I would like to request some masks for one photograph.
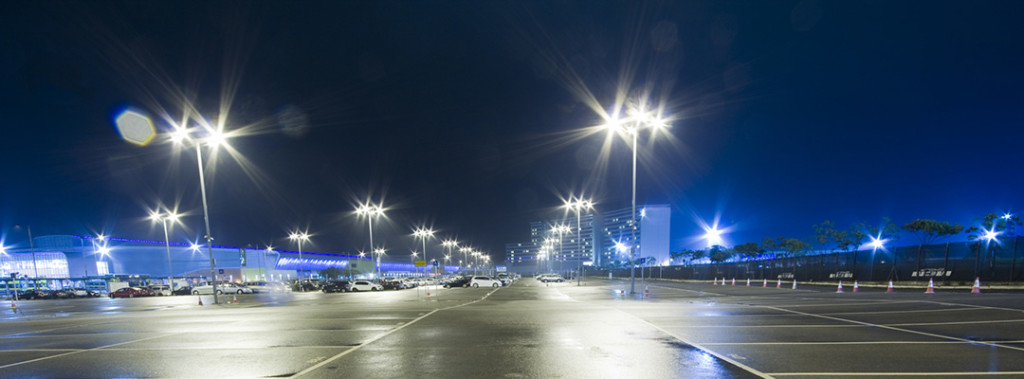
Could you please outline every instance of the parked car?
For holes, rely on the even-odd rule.
[[[383,286],[379,284],[368,281],[356,281],[352,283],[351,289],[353,292],[364,291],[376,291],[383,290]]]
[[[398,279],[391,279],[382,281],[381,285],[382,285],[383,289],[388,290],[399,290],[403,289],[408,288],[405,281]]]
[[[539,275],[538,280],[544,283],[559,282],[564,282],[565,280],[561,275],[557,274],[544,274],[540,276]]]
[[[320,290],[320,282],[312,280],[304,280],[295,282],[292,286],[293,291],[305,292],[316,291]]]
[[[321,287],[321,291],[325,293],[347,292],[351,291],[352,285],[350,282],[342,280],[344,281],[328,281]]]
[[[33,290],[27,290],[19,294],[17,298],[26,300],[45,299],[50,299],[54,298],[54,294],[50,290],[35,289]]]
[[[483,286],[484,287],[499,287],[503,285],[500,280],[494,278],[483,276],[473,276],[469,283],[469,286],[474,288]]]
[[[151,285],[147,287],[157,296],[169,296],[173,294],[169,286],[165,285],[157,284],[155,285]]]
[[[117,290],[109,294],[109,298],[129,298],[150,296],[154,296],[153,292],[147,288],[141,287],[125,287]]]
[[[67,291],[74,297],[95,297],[100,295],[92,291],[82,288],[72,288]]]
[[[252,289],[229,282],[218,282],[217,294],[231,293],[236,294],[253,294]],[[192,294],[197,295],[209,295],[213,294],[213,290],[212,285],[208,282],[204,282],[192,288]]]
[[[172,291],[172,295],[188,295],[192,294],[192,291],[193,287],[189,286],[182,286]]]
[[[462,287],[466,287],[470,283],[471,279],[470,277],[464,277],[458,276],[460,277],[454,277],[447,280],[442,283],[445,288]]]
[[[253,290],[253,293],[276,293],[291,292],[291,287],[281,282],[265,281],[253,281],[251,282],[245,282],[244,285],[249,288]]]

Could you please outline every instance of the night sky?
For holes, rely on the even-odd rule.
[[[729,229],[727,244],[780,236],[810,238],[813,224],[829,219],[841,226],[890,218],[899,225],[922,217],[968,225],[981,214],[1022,211],[1021,128],[1024,122],[1024,2],[1014,1],[369,1],[365,2],[5,1],[0,12],[0,179],[0,227],[7,245],[25,242],[25,232],[13,225],[31,225],[34,235],[103,233],[120,237],[159,240],[163,236],[145,216],[160,203],[188,213],[172,239],[196,240],[203,230],[194,150],[178,152],[163,137],[144,147],[121,140],[111,120],[129,106],[151,113],[162,132],[191,104],[208,119],[226,116],[226,129],[246,132],[230,142],[242,160],[221,152],[207,170],[213,233],[218,245],[294,248],[285,237],[296,228],[315,234],[309,251],[350,252],[368,248],[366,222],[351,213],[359,201],[383,201],[389,219],[374,224],[375,242],[403,256],[420,245],[409,236],[413,227],[425,224],[502,259],[504,243],[528,240],[527,222],[563,216],[562,198],[583,191],[605,210],[630,206],[629,143],[587,130],[604,123],[620,92],[630,104],[644,100],[671,121],[670,136],[639,135],[638,204],[672,204],[672,249],[700,247],[701,221]]]

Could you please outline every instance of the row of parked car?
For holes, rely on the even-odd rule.
[[[93,291],[81,288],[72,288],[68,289],[57,290],[37,289],[23,291],[19,291],[17,295],[19,299],[31,300],[40,299],[61,299],[87,297],[98,297],[102,294]]]

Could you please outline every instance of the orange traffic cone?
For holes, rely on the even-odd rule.
[[[776,288],[781,288],[781,279],[778,279],[777,285]]]
[[[203,303],[201,297],[198,297],[198,304],[199,306],[203,306]]]
[[[797,282],[794,277],[792,288],[793,290],[797,289]]]
[[[839,281],[836,293],[843,293],[842,281]]]
[[[927,294],[934,294],[934,287],[933,278],[932,280],[930,277],[928,286],[925,292]]]
[[[894,288],[893,281],[890,280],[888,286],[886,293],[892,293],[894,292]]]
[[[855,282],[853,288],[853,292],[856,293],[859,291],[859,285],[858,281],[855,280]]]
[[[767,279],[765,278],[763,282],[763,283],[762,287],[765,288],[767,287]]]
[[[733,278],[731,283],[734,287],[735,285],[735,278]]]
[[[233,299],[232,303],[238,304],[237,295],[233,295]]]
[[[715,277],[713,283],[713,285],[718,285],[717,278],[718,277]]]
[[[981,293],[980,288],[980,278],[976,278],[976,280],[972,288],[971,293],[974,294],[979,294]],[[13,304],[12,302],[12,306],[13,308]]]
[[[17,305],[16,304],[12,299],[11,304],[11,308],[12,310],[17,308]]]
[[[746,286],[749,287],[751,282],[750,278],[748,278],[747,281]]]
[[[645,286],[644,291],[644,297],[648,297],[649,293],[649,289],[648,287],[650,286]]]

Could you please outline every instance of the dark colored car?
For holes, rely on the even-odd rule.
[[[139,287],[124,287],[126,288],[121,288],[109,294],[109,298],[129,298],[149,296],[154,296],[153,292],[147,288]]]
[[[458,278],[453,278],[443,283],[444,288],[462,287],[466,287],[469,283],[471,279],[470,277],[456,277]]]
[[[300,281],[293,284],[293,291],[300,292],[307,292],[320,290],[320,286],[319,283],[311,281]]]
[[[182,286],[172,291],[172,295],[188,295],[192,294],[192,287],[190,286]]]
[[[347,281],[329,281],[324,283],[321,289],[324,293],[347,292],[351,292],[351,283]]]
[[[45,290],[28,290],[23,292],[18,295],[19,299],[31,300],[40,299],[52,299],[56,297],[51,291]]]
[[[399,290],[403,289],[408,288],[403,281],[399,280],[385,280],[381,282],[381,284],[385,290]]]

